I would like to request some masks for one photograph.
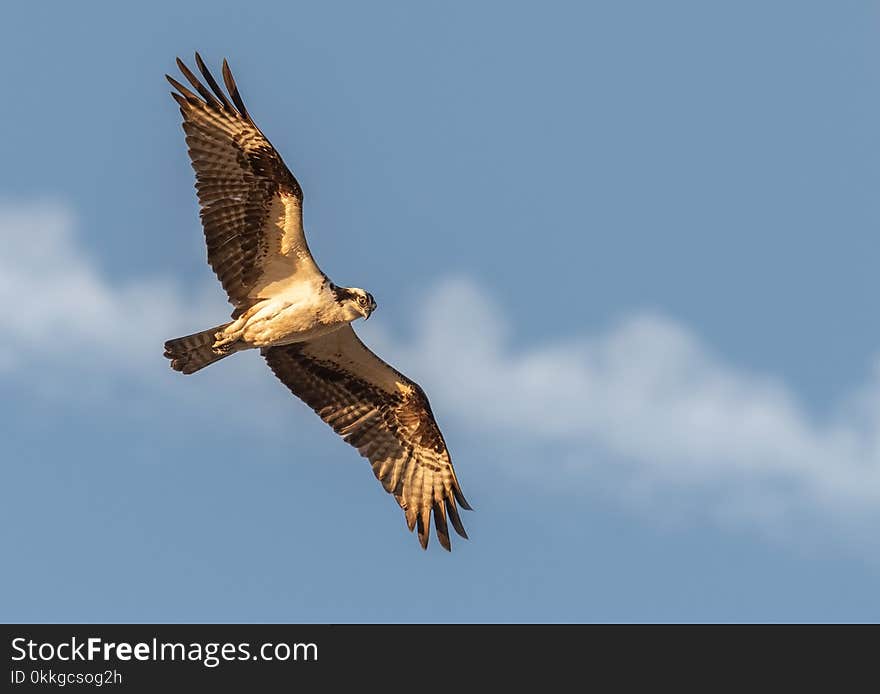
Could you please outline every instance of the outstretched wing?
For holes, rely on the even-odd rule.
[[[466,509],[471,509],[461,491],[444,441],[424,392],[418,385],[381,360],[360,341],[351,325],[308,342],[265,348],[263,354],[275,375],[350,444],[369,460],[375,474],[387,492],[393,495],[405,512],[410,531],[417,525],[422,548],[427,548],[432,512],[439,541],[444,548],[451,550],[447,517],[460,536],[467,537],[459,516],[456,502]]]
[[[165,76],[179,93],[171,93],[180,106],[190,156],[196,175],[196,185],[210,264],[239,314],[260,298],[271,295],[291,282],[321,274],[308,249],[302,225],[302,189],[277,152],[255,124],[243,103],[227,63],[223,61],[223,76],[229,97],[222,91],[197,52],[196,63],[210,90],[178,59],[178,67],[198,94],[192,92],[170,76]]]

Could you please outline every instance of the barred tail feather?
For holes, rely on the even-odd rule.
[[[191,374],[229,355],[233,352],[217,353],[212,348],[215,341],[215,334],[229,325],[228,323],[190,335],[166,341],[164,356],[170,359],[172,368],[185,374]]]

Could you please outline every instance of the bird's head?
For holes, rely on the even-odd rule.
[[[360,288],[350,288],[336,287],[335,289],[337,300],[342,308],[346,320],[351,321],[361,317],[368,319],[377,306],[376,302],[371,294]]]

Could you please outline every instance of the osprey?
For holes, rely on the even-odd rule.
[[[447,518],[460,536],[467,537],[456,506],[471,509],[461,492],[446,445],[422,388],[379,358],[360,341],[350,323],[359,318],[368,319],[377,306],[371,294],[362,289],[337,286],[319,269],[308,248],[302,224],[302,188],[247,111],[226,60],[222,68],[227,97],[196,52],[195,61],[209,90],[178,57],[177,65],[197,94],[166,74],[183,117],[183,127],[195,176],[208,260],[234,307],[230,322],[164,343],[172,368],[188,375],[241,350],[258,349],[276,376],[351,445],[370,461],[374,474],[403,509],[410,532],[417,526],[421,546],[427,548],[432,513],[440,545],[451,550]]]

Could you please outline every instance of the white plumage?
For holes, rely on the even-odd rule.
[[[335,286],[319,268],[310,253],[302,225],[302,188],[246,110],[226,61],[222,64],[227,97],[196,53],[196,63],[210,90],[178,58],[178,66],[197,94],[170,77],[183,118],[183,126],[194,170],[209,261],[234,307],[231,322],[166,342],[165,353],[174,369],[189,374],[236,352],[258,348],[277,377],[370,462],[376,476],[403,508],[410,531],[417,526],[421,546],[427,547],[431,515],[442,547],[451,549],[447,519],[461,536],[467,537],[457,507],[470,508],[461,492],[446,445],[422,388],[366,349],[350,325],[359,317],[368,318],[376,307],[373,297],[363,289]]]

